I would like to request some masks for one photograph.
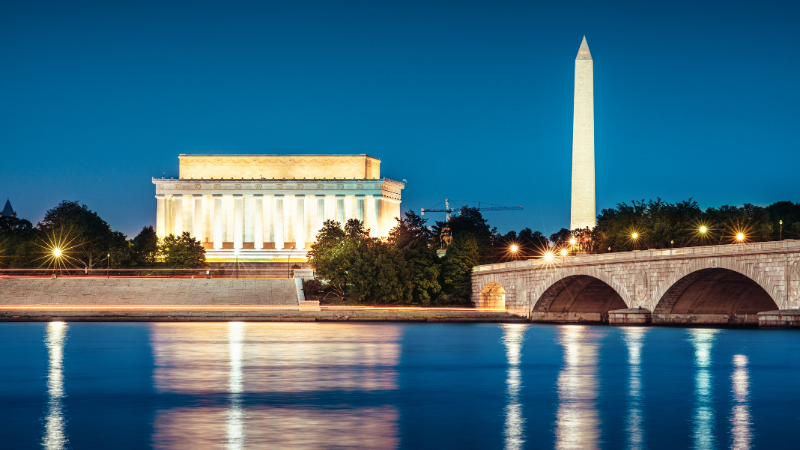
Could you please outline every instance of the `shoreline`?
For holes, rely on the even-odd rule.
[[[181,306],[155,307],[143,306],[133,307],[129,306],[107,307],[68,305],[29,307],[28,306],[16,308],[0,307],[0,322],[44,322],[55,321],[78,322],[223,322],[236,321],[259,322],[318,322],[322,323],[341,322],[362,322],[465,323],[530,323],[529,319],[513,315],[504,311],[479,311],[463,309],[447,309],[423,310],[416,308],[405,309],[386,307],[374,310],[337,308],[335,309],[305,310],[299,307],[265,307],[240,305],[221,306],[212,308],[200,306]]]

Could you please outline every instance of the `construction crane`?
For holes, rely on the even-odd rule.
[[[492,211],[515,210],[520,210],[524,209],[521,206],[517,207],[511,207],[499,206],[490,204],[483,202],[478,201],[478,206],[476,209],[479,211]],[[427,212],[446,212],[446,222],[449,222],[451,218],[451,214],[457,214],[460,208],[451,208],[449,200],[445,198],[445,209],[431,209],[425,210],[423,207],[421,210],[421,215],[423,215]],[[492,206],[481,206],[481,203],[487,204]]]

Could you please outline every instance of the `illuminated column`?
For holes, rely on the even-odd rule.
[[[302,194],[295,197],[295,213],[294,228],[295,244],[297,249],[303,249],[305,245],[306,226],[305,203],[305,198]]]
[[[286,247],[288,243],[294,243],[294,232],[293,228],[295,204],[294,198],[291,194],[284,197],[283,206],[283,235],[284,247]],[[290,248],[294,244],[289,244]]]
[[[182,231],[189,232],[191,237],[193,234],[193,207],[192,196],[184,195],[181,201],[182,205],[183,215],[182,219],[183,229]]]
[[[383,226],[381,214],[381,196],[377,196],[372,200],[373,206],[373,222],[377,232],[377,237],[389,236],[385,231],[385,229]]]
[[[244,195],[243,206],[244,204],[244,242],[255,242],[254,239],[255,226],[254,217],[255,201],[253,195]]]
[[[354,199],[355,203],[355,218],[362,222],[366,226],[365,214],[364,207],[364,199],[365,199],[364,195],[356,195]]]
[[[355,203],[355,195],[346,195],[344,203],[345,208],[345,222],[350,219],[356,218]]]
[[[201,242],[205,241],[204,240],[204,232],[203,221],[204,216],[203,203],[203,199],[201,194],[194,194],[191,198],[193,205],[193,237]]]
[[[234,199],[232,195],[223,195],[223,206],[225,221],[225,242],[234,242],[235,226],[235,216],[234,212],[235,207],[234,203]]]
[[[242,249],[243,245],[244,219],[244,200],[242,194],[237,194],[233,196],[234,206],[234,231],[233,235],[234,249]]]
[[[346,222],[345,201],[345,195],[335,195],[336,209],[336,221],[340,223],[343,228]]]
[[[173,228],[172,233],[176,236],[180,236],[183,230],[183,198],[182,194],[173,194]]]
[[[316,229],[313,235],[315,240],[318,231],[324,226],[324,222],[326,219],[326,214],[327,210],[326,205],[326,196],[322,195],[316,195],[317,203],[317,216]]]
[[[324,220],[337,220],[336,213],[337,208],[336,207],[336,195],[326,195],[324,200],[325,206],[325,216]]]
[[[254,195],[253,222],[253,236],[254,248],[258,250],[263,248],[264,236],[263,215],[264,217],[263,200],[263,195],[261,194]]]
[[[225,234],[224,225],[225,220],[223,206],[223,198],[221,194],[217,194],[212,197],[214,201],[214,249],[222,249]]]
[[[274,212],[273,216],[274,234],[275,249],[284,249],[284,195],[275,195],[274,200]]]
[[[214,204],[213,197],[206,195],[203,198],[203,209],[204,231],[204,242],[208,241],[213,243],[213,239],[214,235],[213,233],[214,225]]]
[[[166,204],[164,194],[156,194],[157,204],[157,209],[156,232],[158,237],[162,239],[165,235]]]
[[[317,225],[319,220],[317,219],[323,214],[318,201],[318,196],[309,196],[306,203],[307,213],[307,221],[306,242],[310,243],[314,241],[314,238],[318,229]]]
[[[274,197],[271,195],[265,195],[263,202],[263,212],[264,234],[264,242],[275,242],[274,231],[274,213],[275,209],[274,202]]]

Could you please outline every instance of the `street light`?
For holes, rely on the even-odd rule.
[[[782,240],[782,226],[783,222],[781,219],[779,222],[780,227],[779,232],[779,240]]]
[[[699,231],[701,234],[705,234],[708,230],[708,229],[705,225],[701,225],[703,226],[700,226]]]
[[[565,249],[563,249],[560,251],[560,255],[563,257],[566,257],[568,253],[569,252]]]
[[[634,244],[634,250],[638,249],[637,248],[637,240],[639,236],[637,232],[633,232],[631,236],[633,240]]]
[[[516,244],[512,244],[509,249],[512,254],[513,254],[514,258],[515,260],[517,255],[518,250],[518,246]]]
[[[107,254],[107,279],[110,279],[110,254],[111,253]]]
[[[548,262],[552,261],[554,257],[554,254],[550,251],[548,251],[544,253],[543,258]]]
[[[736,238],[737,241],[741,243],[742,242],[744,241],[745,237],[745,235],[744,234],[740,232],[741,233],[737,233]]]
[[[573,238],[570,238],[569,243],[570,241],[570,245],[574,246],[576,244],[576,240],[575,237],[571,237]]]

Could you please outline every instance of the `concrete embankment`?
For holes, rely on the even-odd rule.
[[[225,279],[135,278],[102,278],[68,278],[48,279],[0,278],[0,307],[7,305],[23,306],[44,305],[104,305],[125,306],[197,305],[298,305],[298,293],[295,279]]]
[[[390,309],[366,310],[303,311],[296,307],[292,310],[285,308],[261,308],[249,306],[231,307],[127,307],[113,308],[70,306],[65,305],[57,307],[28,307],[24,309],[11,309],[0,305],[0,322],[66,321],[77,322],[161,322],[165,321],[186,322],[237,321],[268,322],[413,322],[436,323],[529,323],[528,319],[517,317],[502,311],[489,311],[407,310],[394,310]]]

